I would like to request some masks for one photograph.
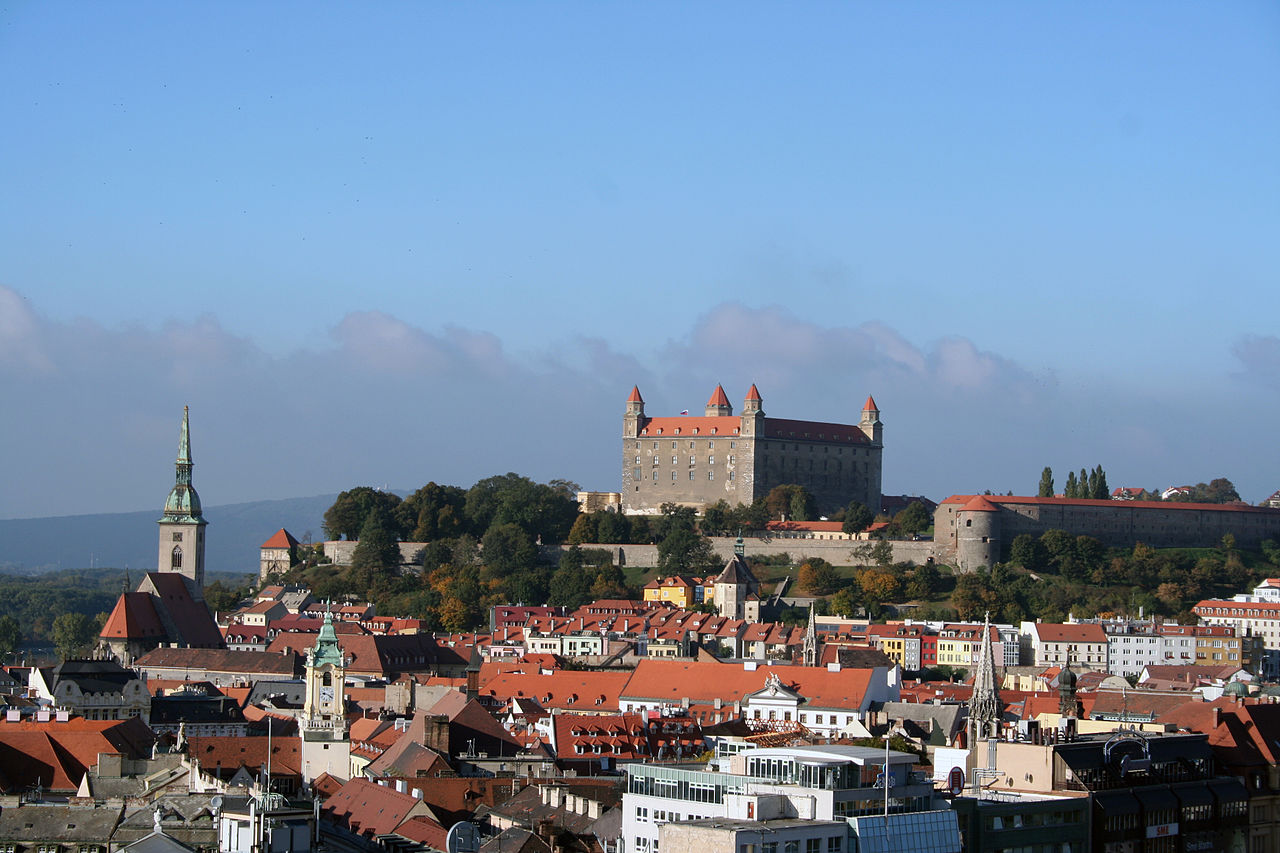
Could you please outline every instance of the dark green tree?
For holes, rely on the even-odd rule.
[[[400,561],[400,551],[397,540],[391,529],[389,514],[381,508],[375,508],[367,517],[360,531],[359,540],[352,554],[352,569],[363,577],[373,574],[393,573],[398,569]]]
[[[54,619],[52,625],[52,640],[63,660],[72,658],[82,651],[93,637],[93,622],[87,615],[77,612],[64,612]]]
[[[815,517],[815,502],[812,496],[804,486],[796,484],[780,484],[772,488],[765,499],[771,521],[785,518],[794,521],[807,521]]]
[[[706,506],[703,512],[702,527],[704,532],[709,535],[723,535],[729,528],[729,518],[731,509],[727,501],[722,499],[713,504]]]
[[[853,500],[846,509],[842,530],[845,534],[855,535],[864,531],[873,523],[874,517],[870,510],[860,502]]]
[[[393,536],[398,538],[401,534],[398,524],[394,519],[396,510],[401,502],[401,498],[391,493],[383,492],[364,485],[341,493],[330,508],[325,512],[323,526],[327,539],[345,538],[349,540],[358,538],[370,513],[379,508],[385,511],[387,517],[384,524]]]
[[[22,639],[22,631],[16,619],[11,614],[4,614],[0,619],[0,661],[17,651]]]
[[[1054,479],[1051,467],[1046,466],[1043,470],[1040,480],[1038,494],[1039,497],[1053,497],[1055,493],[1054,490]]]
[[[871,551],[871,558],[877,566],[887,568],[892,564],[893,556],[893,547],[891,542],[882,539],[875,544]]]
[[[1064,497],[1069,498],[1079,498],[1076,475],[1073,471],[1069,471],[1067,477],[1064,487]]]
[[[516,524],[495,524],[485,534],[482,540],[482,549],[481,556],[487,571],[486,576],[490,578],[505,578],[515,573],[526,570],[532,567],[537,557],[537,548],[529,534]]]
[[[1011,542],[1010,561],[1016,565],[1020,565],[1030,571],[1036,572],[1043,571],[1046,566],[1046,550],[1039,540],[1029,534],[1020,534]]]
[[[1108,485],[1105,472],[1100,464],[1096,468],[1097,480],[1094,486],[1092,497],[1096,499],[1109,499],[1110,495],[1110,489]]]
[[[902,533],[909,535],[918,534],[928,529],[932,525],[932,520],[924,506],[920,501],[912,501],[908,506],[894,516],[893,522]]]
[[[594,514],[597,518],[597,542],[607,544],[625,544],[630,542],[630,526],[626,517],[619,512],[601,511]]]

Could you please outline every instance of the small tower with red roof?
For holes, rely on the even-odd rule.
[[[706,405],[705,410],[705,416],[709,417],[720,416],[732,416],[732,407],[722,386],[718,384]]]
[[[744,436],[752,436],[763,435],[764,431],[763,427],[765,415],[762,408],[762,398],[755,384],[751,384],[745,399],[740,419],[740,433]]]
[[[877,405],[873,397],[869,395],[862,411],[859,427],[864,434],[876,445],[881,445],[883,425],[880,419],[880,413]]]
[[[636,438],[645,420],[644,401],[636,385],[632,390],[626,402],[626,410],[624,416],[624,437]]]

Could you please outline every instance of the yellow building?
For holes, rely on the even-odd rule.
[[[644,586],[643,595],[645,602],[669,604],[680,609],[690,609],[696,605],[714,598],[710,585],[704,585],[702,579],[678,575],[652,581]]]

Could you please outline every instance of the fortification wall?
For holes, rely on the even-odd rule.
[[[869,549],[875,545],[875,541],[863,541],[768,538],[745,537],[744,542],[746,556],[776,556],[787,553],[798,563],[809,557],[820,557],[835,565],[854,565],[869,562],[869,557],[854,557],[854,549]],[[613,553],[615,561],[625,566],[653,569],[658,563],[658,546],[647,544],[588,544],[581,547],[608,549]],[[922,565],[933,556],[933,543],[929,541],[891,541],[894,562],[910,561]],[[710,537],[714,551],[726,563],[733,554],[736,537]]]

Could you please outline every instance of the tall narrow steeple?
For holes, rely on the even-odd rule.
[[[802,651],[803,665],[811,667],[818,665],[818,649],[816,629],[816,612],[815,605],[811,601],[809,609],[809,619],[804,638]]]
[[[193,597],[202,598],[204,571],[204,529],[207,523],[202,514],[200,499],[192,484],[192,460],[190,443],[189,410],[185,405],[180,433],[178,455],[175,464],[175,482],[165,502],[162,518],[158,520],[160,528],[158,562],[158,571],[180,573],[194,582]]]
[[[976,748],[978,740],[993,736],[998,736],[1002,707],[999,697],[994,665],[989,614],[984,619],[979,660],[974,680],[973,689],[969,707],[970,727],[972,735],[971,750]]]

